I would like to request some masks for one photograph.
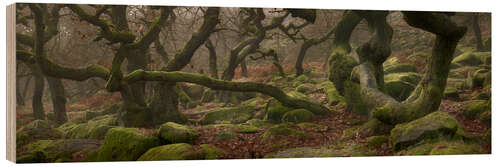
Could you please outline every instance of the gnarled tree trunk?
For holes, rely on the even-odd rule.
[[[48,76],[47,80],[49,87],[50,92],[53,105],[53,109],[55,118],[55,122],[58,124],[62,124],[66,122],[67,121],[66,106],[66,97],[64,87],[62,83],[61,79]]]

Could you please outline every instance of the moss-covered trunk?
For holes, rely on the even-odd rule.
[[[211,40],[207,40],[206,44],[205,42],[205,46],[209,51],[209,72],[211,77],[216,79],[220,78],[218,77],[217,64],[217,57],[215,48],[212,43]]]
[[[66,122],[67,122],[66,105],[66,97],[64,87],[62,83],[61,79],[52,77],[47,77],[46,76],[49,87],[52,102],[53,106],[53,110],[55,118],[55,122],[60,125]]]
[[[45,119],[45,113],[43,105],[43,96],[45,84],[45,80],[43,75],[41,71],[38,66],[36,64],[31,67],[33,74],[35,83],[34,84],[34,91],[32,99],[32,105],[34,117],[35,120],[41,120]]]
[[[472,26],[474,33],[475,40],[476,44],[476,50],[479,51],[484,51],[485,49],[482,38],[481,31],[479,24],[479,13],[473,13],[472,20]]]

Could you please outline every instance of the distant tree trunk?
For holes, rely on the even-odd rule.
[[[22,106],[24,106],[25,105],[24,98],[23,94],[21,92],[20,79],[19,81],[18,77],[16,77],[16,104]]]
[[[24,101],[27,96],[28,88],[32,78],[34,77],[31,75],[29,76],[28,76],[26,80],[24,85],[22,94],[23,100]]]
[[[476,47],[477,51],[484,51],[485,49],[484,45],[483,44],[482,36],[479,23],[479,13],[473,13],[472,20],[473,21],[472,26],[473,29],[476,42]]]
[[[38,65],[34,64],[31,69],[32,69],[32,72],[35,79],[35,84],[33,97],[32,102],[32,106],[35,120],[41,120],[45,119],[45,113],[42,100],[43,100],[43,95],[45,84],[44,76],[43,75]]]
[[[335,31],[335,30],[333,27],[332,29],[327,32],[327,33],[320,37],[309,39],[305,39],[303,44],[302,45],[297,58],[295,67],[296,69],[296,76],[302,75],[304,73],[303,64],[304,59],[309,48],[315,45],[317,45],[327,40]]]
[[[56,123],[60,125],[60,124],[67,122],[66,105],[66,99],[64,87],[61,81],[61,79],[47,76],[46,78],[47,78],[48,83],[52,101],[53,105],[53,109]]]
[[[212,43],[211,40],[207,40],[206,44],[205,42],[205,46],[209,51],[209,72],[211,77],[216,79],[220,78],[218,77],[217,64],[217,57],[215,48]]]
[[[243,59],[240,64],[241,69],[241,73],[242,77],[246,77],[244,78],[248,77],[247,67],[246,62],[246,58],[243,58]]]

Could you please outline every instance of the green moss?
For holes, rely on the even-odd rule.
[[[16,163],[41,163],[46,162],[46,154],[45,156],[44,152],[39,151],[37,152],[31,153],[23,155],[20,156],[16,158]]]
[[[276,103],[276,104],[268,109],[264,118],[264,120],[276,123],[279,123],[281,120],[284,114],[289,111],[293,110],[293,109],[286,107],[281,104],[277,102]]]
[[[254,126],[248,125],[237,125],[236,128],[236,132],[241,133],[255,133],[259,132],[260,129]]]
[[[490,109],[489,105],[487,100],[472,100],[468,101],[465,101],[460,104],[461,105],[461,109],[459,111],[461,114],[469,118],[475,118],[477,117],[484,112]]]
[[[333,145],[333,146],[317,148],[303,147],[289,149],[274,153],[269,154],[264,157],[267,158],[296,158],[317,157],[334,157],[353,156],[357,157],[358,156],[372,156],[377,155],[376,151],[366,149],[365,145],[348,144],[343,145]]]
[[[18,148],[32,142],[43,139],[58,139],[63,137],[63,133],[59,130],[51,127],[48,121],[42,120],[35,120],[21,128],[17,130],[16,135],[16,145]]]
[[[253,116],[254,112],[254,108],[249,106],[244,106],[240,107],[221,109],[217,109],[209,112],[199,121],[202,125],[219,123],[223,121],[227,121],[233,123],[241,123],[245,122],[251,118]]]
[[[308,83],[304,83],[306,84],[302,84],[297,87],[296,87],[295,91],[306,94],[308,94],[314,91],[315,89],[315,85]]]
[[[375,148],[379,146],[384,143],[387,143],[388,141],[388,137],[386,136],[372,136],[367,139],[367,145],[372,148]]]
[[[392,73],[384,76],[384,80],[387,81],[392,81],[399,80],[404,81],[410,83],[414,85],[417,85],[421,79],[423,77],[419,74],[414,72],[406,72],[404,73]]]
[[[404,124],[398,124],[395,128],[391,130],[391,142],[393,146],[393,150],[398,151],[413,144],[417,143],[422,140],[427,139],[432,139],[444,136],[450,138],[464,135],[463,127],[459,124],[457,120],[448,114],[441,112],[434,112],[424,117],[418,119]]]
[[[446,87],[444,93],[444,98],[447,99],[460,100],[460,94],[464,92],[463,90],[458,89],[454,87]]]
[[[491,62],[491,53],[489,52],[466,52],[456,57],[452,60],[452,64],[456,64],[460,66],[477,66],[486,63]]]
[[[320,85],[323,85],[323,90],[326,94],[327,95],[328,105],[332,106],[335,105],[344,100],[343,98],[336,89],[332,82],[328,81],[327,81]]]
[[[106,134],[108,130],[118,125],[117,116],[115,115],[102,115],[104,116],[100,116],[96,117],[89,121],[85,123],[78,123],[68,122],[58,127],[58,129],[59,129],[64,132],[64,136],[67,138],[76,139],[83,139],[87,138],[92,139],[103,139]]]
[[[214,91],[210,89],[205,89],[205,91],[203,93],[201,100],[201,102],[205,103],[210,102],[214,100],[216,96],[216,91]]]
[[[262,109],[266,107],[266,104],[265,100],[260,97],[254,97],[256,98],[252,98],[241,103],[242,106],[247,106],[254,107],[256,109]]]
[[[161,143],[157,137],[151,137],[145,136],[140,133],[138,129],[132,128],[125,128],[117,127],[109,130],[104,140],[104,144],[100,147],[98,155],[97,161],[127,161],[136,160],[144,153],[151,148],[159,145]]]
[[[223,156],[225,153],[225,151],[216,147],[216,146],[209,144],[203,144],[199,146],[203,149],[205,156],[204,160],[205,159],[216,159],[221,156]]]
[[[268,128],[274,125],[272,124],[267,121],[262,120],[258,119],[250,119],[252,120],[248,120],[245,124],[247,124],[251,126],[254,126],[260,128]]]
[[[192,143],[199,138],[200,134],[199,133],[188,126],[183,125],[172,122],[168,122],[162,125],[161,125],[158,131],[159,137],[164,143],[172,144],[173,143]]]
[[[173,144],[165,145],[157,147],[150,149],[139,158],[138,161],[144,161],[165,160],[188,160],[203,159],[204,155],[203,150],[198,150],[192,146],[186,143],[180,143],[176,144]]]
[[[415,88],[415,85],[412,84],[408,82],[400,80],[391,80],[385,82],[384,87],[388,94],[392,97],[399,101],[402,101],[409,97]]]
[[[288,92],[287,95],[292,97],[295,98],[299,99],[308,100],[307,96],[302,93],[295,91],[290,91],[292,92]]]
[[[294,109],[296,110],[292,110],[285,113],[281,119],[282,122],[291,122],[298,123],[308,121],[313,119],[314,118],[314,114],[311,112],[307,110],[303,109]]]
[[[442,142],[435,144],[434,143],[434,148],[430,151],[429,155],[448,155],[467,154],[475,154],[482,153],[482,152],[479,147],[481,147],[479,145],[471,144],[458,141],[454,141],[456,142]]]
[[[344,84],[344,90],[345,88],[344,95],[345,101],[347,105],[346,107],[346,111],[354,113],[360,115],[367,115],[370,113],[369,112],[365,103],[364,103],[360,93],[361,92],[361,88],[359,84],[353,82],[347,81]]]
[[[291,128],[291,124],[283,123],[285,124],[282,124],[276,125],[270,128],[265,132],[262,134],[261,139],[263,141],[267,141],[272,140],[277,136],[295,136],[302,137],[302,138],[306,137],[305,134],[297,130]]]
[[[486,111],[488,112],[483,112],[480,116],[480,122],[490,127],[491,127],[491,110]]]
[[[64,160],[68,161],[73,158],[73,154],[79,152],[83,150],[94,150],[98,148],[99,144],[98,140],[80,139],[63,139],[61,140],[40,140],[36,142],[30,144],[25,147],[28,153],[32,153],[43,152],[45,156],[45,160],[43,161],[50,162],[55,162],[58,160]]]

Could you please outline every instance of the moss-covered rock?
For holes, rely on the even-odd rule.
[[[258,97],[254,97],[256,98],[252,98],[245,101],[240,104],[240,105],[244,106],[248,106],[253,107],[257,110],[262,109],[266,107],[266,100],[262,99],[264,98]]]
[[[50,123],[48,121],[42,120],[35,120],[17,130],[16,135],[16,146],[19,147],[38,140],[53,139],[59,139],[63,137],[63,132],[55,128],[51,127]]]
[[[398,73],[411,72],[417,72],[416,68],[414,64],[404,63],[400,63],[402,64],[396,64],[392,65],[384,66],[384,74]]]
[[[295,88],[297,89],[294,89],[298,92],[305,94],[308,94],[314,91],[315,91],[315,85],[308,83],[304,83],[306,84],[302,84]]]
[[[261,140],[264,141],[269,141],[274,139],[275,137],[280,136],[286,136],[303,137],[303,138],[307,136],[302,132],[297,130],[296,130],[291,127],[291,124],[285,123],[277,125],[276,125],[270,128],[264,132],[261,136]]]
[[[361,126],[348,129],[345,130],[343,135],[342,138],[344,140],[350,139],[354,137],[354,135],[358,135],[361,137],[367,137],[372,136],[385,135],[389,133],[393,127],[392,125],[389,125],[382,122],[376,119],[370,119],[370,120],[366,122],[362,125]]]
[[[182,90],[189,96],[191,100],[200,100],[202,97],[205,90],[206,89],[202,86],[195,84],[188,84],[186,83],[181,85]]]
[[[491,127],[491,110],[486,111],[488,112],[483,112],[480,116],[480,122],[490,127]]]
[[[199,146],[202,148],[205,156],[204,159],[218,159],[218,157],[223,156],[225,153],[225,151],[221,149],[216,147],[216,146],[209,144],[203,144]]]
[[[391,143],[393,147],[393,150],[398,151],[418,142],[425,139],[431,139],[440,137],[444,136],[449,137],[460,137],[465,135],[465,132],[462,127],[455,118],[443,112],[435,112],[413,121],[402,124],[398,124],[395,128],[391,130]]]
[[[244,124],[252,126],[259,128],[268,128],[272,126],[273,126],[273,124],[267,121],[258,119],[253,119],[249,120],[245,123]]]
[[[404,81],[410,83],[414,85],[417,85],[420,81],[422,77],[422,75],[414,72],[406,72],[402,73],[392,73],[384,76],[384,80],[387,81],[399,80]]]
[[[192,143],[199,138],[200,134],[199,133],[188,126],[183,125],[172,122],[168,122],[162,125],[161,125],[159,129],[158,130],[158,134],[163,143],[173,144],[174,143]]]
[[[27,153],[20,156],[16,158],[16,163],[42,163],[46,162],[46,156],[44,152],[39,151],[37,152],[31,153]]]
[[[44,155],[45,159],[43,160],[46,162],[67,161],[71,161],[73,158],[73,154],[86,150],[93,150],[97,149],[100,145],[98,140],[88,139],[63,139],[61,140],[40,140],[36,142],[30,144],[26,146],[27,151],[29,155],[37,155],[41,151]]]
[[[68,122],[58,127],[64,134],[65,138],[74,139],[103,139],[106,134],[108,130],[118,125],[117,117],[114,113],[113,115],[105,115],[96,117],[89,121],[84,123],[80,123]]]
[[[314,114],[311,112],[305,109],[294,109],[296,110],[292,110],[285,113],[282,118],[282,122],[289,122],[298,123],[308,121],[313,119],[314,118]]]
[[[140,156],[139,161],[145,161],[166,160],[189,160],[204,159],[204,154],[203,150],[199,149],[197,149],[194,147],[186,143],[178,143],[176,144],[172,144],[155,147],[148,150],[147,152]]]
[[[268,105],[269,105],[269,107],[264,117],[264,120],[275,123],[280,123],[283,116],[283,115],[289,111],[293,110],[294,109],[290,108],[284,106],[280,103],[276,101],[270,101]]]
[[[146,136],[140,133],[139,129],[133,128],[125,128],[119,127],[110,129],[106,135],[104,140],[104,144],[99,148],[97,157],[96,161],[128,161],[137,160],[140,156],[151,148],[155,147],[160,145],[160,140],[155,136]]]
[[[367,146],[373,148],[375,148],[383,144],[388,142],[388,137],[386,136],[372,136],[367,139]]]
[[[292,92],[288,92],[287,95],[292,97],[295,98],[299,99],[308,100],[307,96],[305,94],[295,91],[290,91]]]
[[[491,78],[491,74],[490,70],[484,69],[480,69],[476,71],[475,71],[473,75],[472,74],[473,80],[472,88],[481,87],[486,87],[486,85],[491,85],[491,79],[488,78]]]
[[[296,87],[309,81],[309,79],[306,75],[302,74],[304,75],[301,75],[295,78],[295,80],[294,78],[292,82],[294,87]]]
[[[452,64],[459,65],[457,66],[452,66],[452,68],[463,66],[477,66],[483,64],[490,64],[491,62],[491,52],[466,52],[456,57],[452,60]]]
[[[490,108],[487,100],[471,100],[469,101],[465,101],[460,103],[461,108],[459,111],[461,114],[469,118],[475,118],[484,112],[488,110],[490,110]]]
[[[392,97],[399,101],[403,101],[404,100],[412,93],[415,88],[415,85],[405,81],[399,80],[389,80],[385,82],[384,87],[388,94]]]
[[[248,125],[240,124],[235,127],[235,131],[239,133],[256,133],[260,131],[260,128],[256,127],[257,126]]]
[[[463,90],[458,89],[454,87],[446,87],[444,93],[444,98],[447,99],[456,100],[460,100],[460,94],[464,92]]]
[[[211,124],[215,124],[223,122],[238,123],[243,123],[250,119],[253,116],[254,112],[254,108],[249,106],[241,106],[243,107],[239,107],[220,109],[216,109],[207,113],[200,121],[201,125]]]
[[[486,153],[480,147],[479,145],[472,143],[468,143],[461,140],[426,140],[400,151],[395,155],[446,155],[469,154],[477,154]]]
[[[321,84],[323,86],[323,90],[326,94],[328,102],[328,105],[332,106],[335,105],[344,100],[343,98],[336,89],[332,82],[328,81],[325,82]]]

